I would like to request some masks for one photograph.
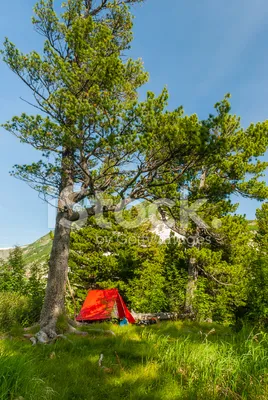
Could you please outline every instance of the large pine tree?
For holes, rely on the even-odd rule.
[[[96,198],[100,192],[123,200],[127,197],[141,198],[150,193],[149,183],[155,178],[158,169],[167,164],[186,142],[184,133],[181,146],[172,145],[173,137],[169,137],[170,146],[162,155],[162,142],[155,146],[157,136],[164,136],[166,131],[171,131],[178,136],[178,122],[183,114],[180,109],[170,112],[164,112],[168,98],[166,90],[158,97],[149,92],[146,102],[138,103],[137,89],[148,80],[141,60],[134,61],[125,57],[132,38],[132,17],[127,6],[141,1],[137,0],[93,1],[69,0],[63,4],[63,14],[57,15],[52,0],[40,0],[35,7],[34,28],[45,38],[43,53],[22,54],[7,38],[4,44],[3,59],[13,72],[26,84],[33,94],[32,104],[40,114],[34,115],[21,114],[3,126],[25,143],[42,152],[42,160],[29,165],[15,165],[13,172],[14,176],[27,182],[47,199],[54,197],[58,198],[55,232],[49,266],[49,273],[46,294],[41,316],[41,330],[54,337],[57,317],[64,312],[65,289],[67,278],[71,223],[81,217],[73,207],[87,197]],[[190,142],[183,151],[189,154]],[[96,207],[92,206],[90,212],[95,213]]]

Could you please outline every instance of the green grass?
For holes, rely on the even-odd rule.
[[[112,329],[117,333],[115,337],[91,332],[88,337],[69,336],[68,341],[61,339],[53,345],[39,345],[32,347],[29,341],[23,341],[20,337],[0,341],[0,399],[35,399],[88,400],[109,399],[113,400],[124,399],[139,400],[143,399],[168,400],[183,399],[187,400],[240,399],[264,400],[268,398],[268,335],[264,332],[260,332],[246,328],[237,334],[226,328],[215,325],[172,322],[144,328],[134,326],[122,327],[107,325],[97,327]],[[103,369],[98,366],[99,354],[104,354]],[[214,327],[215,332],[205,336]]]

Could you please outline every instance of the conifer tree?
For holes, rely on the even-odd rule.
[[[199,150],[196,154],[193,147],[186,157],[182,151],[170,161],[168,170],[165,166],[155,174],[154,181],[149,184],[156,197],[163,197],[174,200],[172,204],[162,205],[162,214],[166,220],[173,219],[169,223],[175,231],[185,236],[184,244],[188,275],[188,282],[185,295],[185,315],[196,317],[194,304],[197,287],[201,277],[205,276],[215,282],[217,278],[217,259],[228,242],[228,231],[221,231],[221,225],[225,223],[227,214],[234,213],[239,205],[233,201],[235,195],[261,201],[268,198],[268,189],[266,183],[262,178],[268,163],[260,159],[268,149],[268,122],[252,124],[247,128],[243,128],[239,117],[231,114],[231,107],[228,94],[223,100],[215,105],[216,113],[203,121],[199,121],[196,116],[192,116],[182,122],[181,133],[187,122],[191,126],[191,130],[187,130],[188,140],[199,144]],[[212,269],[204,267],[200,261],[204,257],[204,252],[208,253],[208,248],[210,253]],[[166,135],[159,136],[158,141],[162,143],[164,156],[169,131]],[[227,283],[224,278],[219,284],[225,285]],[[250,240],[246,234],[246,240]]]
[[[163,246],[156,235],[150,231],[150,225],[146,223],[134,229],[127,229],[117,224],[114,213],[110,213],[106,218],[112,225],[111,229],[100,228],[95,218],[91,217],[86,226],[77,231],[73,231],[71,235],[71,247],[69,263],[70,271],[69,278],[75,294],[76,308],[80,307],[85,298],[87,292],[91,289],[101,288],[108,289],[117,287],[130,306],[137,312],[145,311],[149,312],[162,311],[165,304],[163,288],[164,279],[163,272]],[[70,306],[72,308],[72,299],[69,300]],[[131,210],[125,212],[130,216]]]
[[[112,2],[104,0],[97,2],[77,0],[67,0],[63,5],[62,15],[57,14],[52,0],[40,0],[34,8],[35,15],[33,22],[36,31],[45,38],[42,55],[34,51],[29,54],[23,54],[7,38],[4,44],[3,59],[10,68],[27,86],[32,91],[33,99],[32,103],[38,115],[28,115],[24,113],[4,125],[7,130],[19,138],[22,143],[28,144],[42,153],[42,160],[29,165],[15,165],[12,174],[16,177],[25,181],[48,200],[53,196],[58,198],[57,214],[53,244],[49,265],[49,273],[45,299],[41,315],[41,329],[51,337],[55,335],[56,322],[60,314],[64,313],[64,304],[68,267],[71,223],[80,217],[74,206],[88,197],[96,198],[99,192],[116,195],[118,199],[123,200],[127,197],[140,198],[144,195],[143,184],[152,180],[157,169],[168,164],[177,148],[171,147],[160,160],[157,156],[162,151],[161,146],[154,147],[155,137],[176,124],[181,115],[181,109],[170,112],[164,112],[168,96],[166,90],[158,97],[149,92],[146,102],[138,103],[137,89],[147,81],[148,76],[143,67],[141,60],[126,59],[125,54],[129,48],[132,37],[132,18],[128,6],[141,0],[116,0]]]

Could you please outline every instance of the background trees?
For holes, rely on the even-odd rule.
[[[250,315],[251,319],[267,324],[268,310],[267,293],[268,277],[268,204],[264,203],[260,209],[256,212],[257,222],[257,231],[254,240],[254,246],[256,250],[256,255],[255,260],[249,260],[253,267],[253,270],[250,282],[248,311]]]
[[[56,223],[50,260],[47,289],[41,316],[41,328],[50,336],[55,336],[56,323],[60,314],[65,312],[65,293],[68,271],[71,225],[79,220],[81,215],[75,206],[85,199],[88,203],[85,218],[104,211],[114,212],[124,208],[133,200],[145,200],[151,203],[162,198],[169,200],[158,204],[158,210],[163,220],[173,219],[171,228],[187,239],[174,250],[179,259],[171,260],[170,247],[163,250],[155,245],[146,248],[147,259],[142,260],[142,254],[135,248],[126,252],[130,266],[132,301],[141,309],[180,308],[184,302],[184,313],[190,317],[204,316],[221,307],[230,310],[245,302],[244,287],[239,286],[242,278],[248,277],[245,271],[247,252],[239,253],[239,248],[252,239],[239,236],[244,223],[241,219],[227,219],[237,209],[230,199],[233,194],[262,200],[267,198],[268,190],[260,178],[268,164],[259,160],[268,147],[267,122],[252,125],[245,129],[241,127],[239,117],[232,115],[228,96],[215,106],[217,112],[203,121],[195,115],[187,116],[181,107],[167,112],[168,94],[165,89],[159,96],[149,92],[144,102],[138,102],[138,89],[149,79],[140,60],[125,59],[132,39],[132,17],[127,6],[140,1],[136,0],[95,2],[78,0],[68,0],[63,6],[63,12],[58,16],[51,0],[40,0],[36,5],[33,23],[37,32],[45,37],[43,53],[22,54],[7,38],[4,44],[3,59],[11,69],[33,92],[33,105],[39,114],[15,117],[3,126],[22,141],[40,151],[40,161],[29,165],[15,165],[13,172],[14,176],[27,182],[47,199],[54,197],[58,199]],[[94,252],[92,234],[95,228],[93,219],[91,229],[86,234],[91,240],[91,247],[85,249],[85,253],[73,255],[74,271],[79,280],[83,272],[78,263],[86,266],[88,257],[97,270],[91,274],[97,282],[115,282],[115,273],[120,271],[122,282],[126,279],[117,257],[109,257],[104,261],[103,256]],[[106,195],[107,204],[98,203],[99,194]],[[186,279],[187,283],[185,293],[179,287]],[[198,215],[193,208],[198,201]],[[139,256],[138,265],[133,254]],[[177,289],[178,296],[171,297]],[[239,287],[239,297],[235,294]]]
[[[238,271],[239,265],[239,251],[236,258],[225,253],[229,243],[232,230],[240,230],[239,225],[244,222],[240,219],[233,220],[229,231],[224,229],[224,223],[231,224],[227,217],[236,211],[237,207],[233,200],[235,195],[262,200],[267,199],[268,191],[266,183],[261,180],[268,164],[259,157],[264,155],[268,147],[267,122],[253,124],[244,130],[240,123],[240,118],[231,114],[231,107],[228,94],[224,100],[215,105],[216,115],[210,115],[207,120],[200,121],[194,116],[180,120],[181,125],[176,125],[180,130],[180,139],[184,132],[193,145],[187,154],[183,153],[184,146],[172,159],[167,169],[163,167],[154,177],[153,181],[150,185],[155,196],[161,196],[173,200],[172,207],[164,206],[161,210],[174,221],[172,229],[185,236],[184,249],[188,272],[188,282],[185,300],[185,313],[191,317],[195,317],[195,298],[198,285],[202,276],[216,282],[219,271],[228,266],[226,262],[231,264],[233,269]],[[158,137],[164,149],[169,146],[168,135],[173,131]],[[223,275],[223,285],[228,284]],[[251,242],[248,236],[245,242]],[[238,250],[234,239],[233,245]]]
[[[126,229],[115,223],[114,216],[111,213],[112,230],[100,228],[92,219],[87,226],[72,234],[70,260],[69,259],[71,285],[75,294],[77,310],[82,303],[89,289],[118,287],[130,307],[138,312],[157,312],[161,311],[176,312],[180,317],[185,317],[185,302],[188,284],[188,258],[194,256],[199,269],[198,278],[196,284],[193,306],[195,318],[201,321],[210,320],[226,323],[234,323],[237,317],[248,313],[251,296],[256,299],[256,293],[251,295],[253,282],[256,277],[256,269],[255,264],[258,259],[258,252],[254,244],[256,232],[249,229],[249,223],[241,216],[227,216],[223,218],[219,231],[224,238],[224,242],[220,246],[212,241],[202,245],[202,248],[190,247],[181,241],[172,234],[168,241],[163,242],[153,233],[149,223],[132,230]],[[257,281],[256,290],[260,289],[261,281]],[[73,300],[68,297],[71,307]],[[261,299],[259,303],[264,304]]]
[[[30,266],[26,267],[22,249],[16,246],[11,252],[7,261],[2,261],[0,268],[0,295],[1,299],[0,314],[0,325],[2,325],[5,330],[16,324],[31,324],[38,321],[43,301],[45,285],[44,268],[38,264],[38,260]]]

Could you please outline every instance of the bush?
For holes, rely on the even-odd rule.
[[[30,322],[29,320],[30,300],[26,297],[14,292],[0,292],[0,331],[5,331],[9,330],[14,326],[19,324],[24,325]]]

